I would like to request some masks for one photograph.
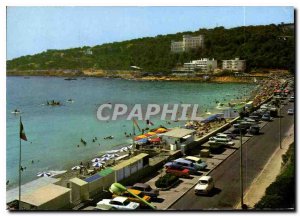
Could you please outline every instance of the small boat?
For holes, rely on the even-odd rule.
[[[48,100],[46,104],[49,106],[59,106],[62,104],[58,101],[56,101],[53,100],[49,102]]]
[[[111,136],[108,136],[103,138],[106,140],[107,139],[113,139],[115,137]]]
[[[24,79],[30,79],[30,77],[26,76],[25,75]]]
[[[74,100],[73,99],[69,99],[65,102],[74,103]]]
[[[10,113],[14,114],[20,114],[22,112],[19,110],[16,109]]]

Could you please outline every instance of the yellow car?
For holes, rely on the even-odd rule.
[[[142,201],[135,197],[131,194],[126,191],[124,192],[120,195],[113,194],[112,197],[114,198],[120,196],[128,198],[128,200],[134,202],[139,203],[143,205],[145,204]],[[145,200],[145,201],[150,202],[151,198],[150,196],[144,195],[145,194],[141,191],[133,189],[129,189],[127,190],[134,194],[140,197]]]

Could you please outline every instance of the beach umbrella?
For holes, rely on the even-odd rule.
[[[110,157],[102,157],[101,160],[101,162],[107,161],[111,159]]]
[[[147,135],[147,134],[151,136],[156,135],[156,133],[154,132],[149,132],[145,135]]]
[[[79,165],[81,166],[75,166],[70,169],[74,170],[79,170],[84,166]]]
[[[128,147],[124,147],[120,149],[120,152],[125,152],[129,150]]]
[[[97,162],[95,163],[93,163],[92,166],[95,167],[102,167],[103,165],[103,163]]]
[[[101,156],[101,158],[108,157],[112,156],[110,155],[112,154],[105,154]]]
[[[167,132],[167,129],[163,128],[159,128],[154,132],[159,133],[163,133]]]
[[[95,158],[90,161],[93,162],[93,163],[101,161],[101,159],[99,158]]]
[[[115,154],[111,154],[111,158],[119,157],[121,155]]]
[[[148,137],[144,135],[141,135],[137,136],[134,138],[135,141],[146,138]]]
[[[153,136],[151,134],[147,133],[142,135],[148,137]]]
[[[47,172],[40,172],[42,173],[38,173],[37,176],[40,177],[50,177],[51,175],[51,173]]]

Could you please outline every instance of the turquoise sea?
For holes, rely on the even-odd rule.
[[[22,142],[22,165],[27,168],[22,174],[22,180],[23,184],[36,178],[38,172],[50,170],[65,170],[87,159],[92,158],[102,152],[112,149],[118,146],[131,144],[131,139],[124,136],[124,132],[132,133],[132,121],[121,120],[104,122],[97,120],[96,113],[99,104],[108,103],[121,103],[130,105],[137,104],[173,104],[177,103],[194,104],[199,104],[200,111],[216,112],[216,101],[225,102],[235,98],[247,96],[256,85],[252,84],[225,84],[186,82],[136,81],[132,80],[91,78],[68,81],[57,77],[31,77],[27,79],[20,77],[7,77],[7,93],[6,134],[7,138],[6,149],[7,162],[6,167],[6,175],[9,182],[8,188],[16,187],[18,180],[19,129],[19,116],[11,113],[14,109],[20,109],[23,123],[29,142]],[[170,127],[184,124],[184,122],[172,122],[168,126],[165,121],[151,118],[155,128],[161,124]],[[62,102],[62,106],[53,107],[43,105],[48,100],[56,100]],[[143,129],[147,126],[145,122],[139,120],[139,124]],[[103,138],[111,135],[115,137],[111,140],[104,140]],[[80,143],[81,138],[87,141],[86,147]],[[66,102],[70,98],[74,100],[74,104]],[[97,142],[92,142],[93,137],[97,137]]]

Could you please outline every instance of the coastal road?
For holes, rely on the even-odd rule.
[[[240,150],[237,150],[234,154],[227,159],[218,167],[209,174],[214,178],[215,182],[216,190],[211,196],[195,196],[193,188],[183,196],[169,208],[173,210],[210,210],[214,209],[225,210],[232,210],[240,200]],[[274,120],[262,128],[261,131],[264,134],[254,136],[243,145],[244,183],[244,192],[249,187],[251,183],[262,170],[265,164],[279,145],[279,118],[275,118]],[[287,115],[287,109],[294,108],[294,103],[287,102],[289,103],[281,109],[281,133],[283,138],[284,135],[294,123],[294,115],[292,116]]]

